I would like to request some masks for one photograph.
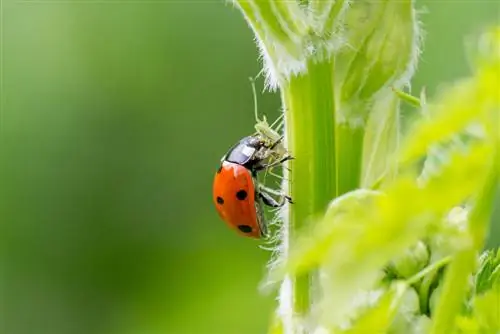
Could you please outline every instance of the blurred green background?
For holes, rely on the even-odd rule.
[[[211,189],[214,172],[221,156],[236,140],[252,131],[254,123],[252,97],[248,78],[259,71],[258,56],[252,34],[238,11],[223,1],[21,1],[3,0],[2,37],[1,188],[2,288],[0,307],[1,333],[14,334],[104,333],[109,334],[258,334],[264,332],[274,305],[273,296],[258,295],[256,288],[264,272],[269,253],[259,248],[259,242],[239,237],[221,222],[212,206]],[[418,3],[428,11],[421,16],[427,34],[423,56],[413,89],[417,93],[424,84],[431,97],[439,84],[469,73],[462,46],[464,36],[500,19],[499,1],[438,1],[427,0]],[[277,94],[259,95],[259,109],[272,118],[276,117],[279,106]],[[491,241],[500,240],[498,228]]]

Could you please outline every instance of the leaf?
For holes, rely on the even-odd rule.
[[[286,273],[300,274],[324,262],[330,254],[347,254],[340,258],[335,256],[332,263],[356,263],[361,264],[378,255],[381,260],[377,262],[379,268],[393,257],[398,255],[422,237],[426,226],[425,222],[429,223],[474,194],[484,179],[484,170],[488,167],[485,163],[490,155],[490,147],[485,145],[475,145],[467,155],[455,155],[451,157],[451,163],[443,169],[441,174],[428,180],[423,186],[418,185],[411,177],[402,176],[387,189],[385,193],[361,189],[349,193],[334,200],[324,217],[317,223],[313,231],[303,231],[302,235],[296,240],[285,265],[277,276],[282,276]],[[448,189],[447,197],[441,194],[441,189]]]
[[[435,262],[448,256],[454,255],[459,251],[472,245],[472,241],[470,235],[467,230],[468,218],[468,210],[460,206],[458,206],[451,209],[446,216],[431,227],[427,240],[427,244],[431,252],[431,262]]]
[[[356,190],[338,198],[333,201],[323,219],[319,220],[312,231],[305,231],[293,242],[287,259],[270,273],[270,281],[277,281],[283,278],[285,274],[300,275],[320,266],[324,277],[322,281],[323,298],[330,303],[321,309],[325,309],[324,316],[333,324],[339,324],[352,309],[351,303],[353,296],[361,290],[372,288],[381,276],[381,271],[387,264],[425,236],[429,227],[453,207],[472,196],[485,181],[484,169],[489,167],[486,161],[490,158],[491,146],[483,144],[470,147],[468,154],[456,154],[452,155],[450,164],[443,168],[441,174],[433,177],[423,184],[418,184],[414,177],[402,175],[391,185],[385,188],[385,193],[367,190]],[[447,196],[442,196],[442,189],[447,189]]]
[[[294,243],[295,246],[291,249],[291,253],[281,267],[276,267],[270,274],[271,281],[280,280],[286,273],[301,274],[317,266],[325,261],[331,246],[342,239],[342,237],[351,234],[352,231],[359,230],[359,226],[349,224],[354,215],[363,214],[363,208],[371,202],[376,196],[381,196],[381,192],[361,189],[346,194],[335,199],[330,205],[324,219],[320,219],[318,223],[314,225],[314,230],[303,231]]]
[[[471,236],[473,242],[471,246],[457,253],[448,268],[443,283],[443,295],[447,298],[440,298],[437,303],[433,325],[431,329],[431,334],[438,334],[449,332],[454,328],[456,319],[469,287],[468,286],[469,277],[476,268],[477,253],[483,248],[484,242],[492,211],[496,190],[500,176],[496,165],[500,163],[500,151],[493,151],[491,157],[492,161],[486,160],[487,169],[485,172],[486,176],[483,181],[479,183],[482,188],[477,192],[475,204],[472,209],[469,218],[468,230]]]
[[[496,332],[500,331],[500,284],[495,284],[490,290],[483,294],[478,295],[474,298],[473,303],[475,317],[478,323],[481,327],[489,332]]]
[[[372,106],[367,123],[365,127],[365,133],[363,145],[362,180],[360,186],[364,188],[371,188],[381,179],[383,184],[394,180],[397,170],[396,162],[392,155],[398,150],[399,130],[399,101],[395,95],[390,93],[375,100]]]
[[[453,334],[482,334],[479,323],[474,318],[466,316],[458,316],[456,322],[456,333]]]
[[[460,81],[453,86],[442,93],[437,99],[436,103],[428,105],[430,117],[422,120],[415,125],[406,138],[401,155],[400,161],[404,163],[408,163],[424,155],[431,146],[442,141],[448,140],[475,121],[488,120],[488,114],[491,110],[492,103],[498,108],[498,93],[500,90],[500,83],[496,74],[490,72],[486,72],[477,77],[470,78]]]
[[[475,293],[479,295],[485,292],[490,289],[495,285],[500,283],[500,249],[495,250],[488,250],[484,252],[480,257],[479,262],[480,260],[479,268],[474,278],[475,282]]]
[[[479,261],[480,263],[474,279],[475,294],[470,303],[472,307],[472,313],[467,315],[460,316],[457,320],[456,326],[460,334],[465,333],[469,334],[478,333],[497,333],[500,329],[500,249],[495,250],[487,250],[481,255]]]
[[[442,168],[440,174],[428,179],[423,185],[427,198],[428,207],[443,206],[440,204],[460,204],[465,200],[477,193],[486,180],[494,154],[494,147],[487,143],[479,143],[470,147],[465,153],[457,152],[450,153],[449,162],[446,166]],[[441,195],[444,188],[446,191],[446,196]]]
[[[458,152],[466,154],[471,146],[472,145],[476,144],[485,139],[485,135],[483,127],[479,124],[474,124],[469,126],[459,133],[452,135],[450,139],[444,142],[434,144],[429,147],[422,171],[419,177],[420,181],[424,182],[431,177],[440,173],[442,168],[448,164],[453,154]]]

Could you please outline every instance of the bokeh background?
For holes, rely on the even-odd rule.
[[[1,281],[0,332],[8,334],[164,334],[263,334],[273,310],[274,297],[260,295],[256,289],[270,254],[260,248],[256,241],[238,237],[219,220],[211,203],[212,179],[221,155],[239,138],[253,131],[253,102],[248,77],[256,75],[260,68],[253,36],[238,11],[223,1],[83,1],[24,1],[4,0],[2,17],[1,164]],[[464,36],[500,19],[499,1],[426,1],[418,1],[426,34],[425,50],[413,86],[415,93],[425,84],[430,97],[442,83],[469,73],[463,48]],[[269,93],[259,96],[259,109],[274,119],[280,106],[278,96]],[[495,228],[489,244],[500,242],[500,229]]]

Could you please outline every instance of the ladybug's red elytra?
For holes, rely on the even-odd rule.
[[[216,173],[213,185],[213,200],[220,217],[232,228],[242,235],[255,238],[267,237],[267,224],[264,219],[262,203],[275,208],[280,207],[291,200],[288,196],[280,194],[279,202],[270,195],[277,193],[258,183],[257,178],[257,173],[277,166],[293,158],[288,154],[284,154],[276,149],[283,138],[281,137],[273,143],[265,139],[259,133],[242,139],[228,151],[222,159],[220,167]]]

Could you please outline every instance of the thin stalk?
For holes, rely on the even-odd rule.
[[[289,206],[288,219],[285,219],[286,237],[285,243],[289,246],[299,231],[306,226],[309,219],[324,212],[328,204],[336,196],[336,183],[335,126],[335,107],[333,89],[333,59],[325,62],[317,62],[309,61],[307,65],[308,73],[293,77],[281,85],[282,100],[285,108],[286,134],[288,149],[295,158],[291,163],[288,186],[290,195],[295,203]],[[293,314],[302,317],[307,316],[312,300],[311,282],[315,281],[313,273],[291,278],[291,287]]]
[[[443,266],[449,263],[451,259],[449,256],[442,259],[431,264],[413,276],[409,278],[406,280],[406,284],[410,286],[411,285],[415,284],[427,275],[432,273]]]

